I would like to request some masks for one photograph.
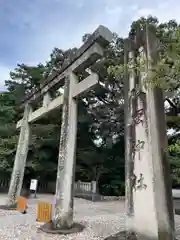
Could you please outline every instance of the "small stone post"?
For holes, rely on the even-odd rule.
[[[77,190],[80,191],[81,191],[81,180],[78,180],[77,183]]]
[[[92,201],[95,201],[96,196],[97,192],[97,182],[96,181],[92,181],[91,183],[92,197]]]
[[[94,194],[97,192],[97,185],[96,181],[92,181],[91,183],[92,191]]]
[[[26,105],[25,107],[24,114],[22,121],[22,126],[21,126],[19,139],[16,152],[14,164],[13,171],[11,175],[11,179],[9,189],[8,195],[7,206],[11,207],[9,206],[16,204],[17,199],[20,195],[20,194],[22,187],[26,162],[28,151],[29,142],[30,134],[30,126],[28,122],[29,115],[31,114],[32,110],[30,105]]]

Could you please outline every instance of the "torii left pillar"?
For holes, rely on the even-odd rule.
[[[8,197],[6,205],[10,208],[17,203],[17,199],[20,195],[20,194],[22,187],[26,162],[28,151],[29,142],[30,136],[30,126],[28,122],[29,115],[30,115],[32,111],[31,107],[28,103],[25,107],[24,114],[22,121],[22,125],[21,126],[19,139],[16,152],[15,158],[12,175],[11,174],[11,179],[9,188]]]

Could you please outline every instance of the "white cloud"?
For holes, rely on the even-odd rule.
[[[2,11],[6,12],[6,16],[0,15],[0,20],[5,19],[7,24],[18,27],[24,32],[17,42],[18,46],[16,51],[17,56],[15,56],[16,62],[10,64],[15,66],[17,62],[24,62],[28,64],[36,64],[40,62],[44,62],[48,57],[53,47],[57,47],[66,49],[70,47],[78,46],[80,45],[83,34],[94,31],[100,24],[102,24],[117,32],[122,36],[127,35],[131,22],[142,16],[154,15],[158,17],[160,21],[166,21],[171,19],[175,19],[180,22],[180,17],[179,12],[180,4],[180,0],[166,0],[165,2],[161,0],[152,0],[152,3],[139,0],[125,0],[121,1],[117,0],[91,0],[90,2],[86,0],[77,0],[79,1],[69,0],[64,1],[62,0],[40,0],[36,1],[18,0],[19,4],[11,4],[7,1],[6,8]],[[8,77],[9,69],[7,63],[3,62],[1,56],[0,73],[1,71],[0,82],[0,88],[2,88],[4,79]],[[12,43],[15,41],[13,36],[10,36]],[[13,44],[9,44],[10,47]]]
[[[120,3],[116,0],[106,0],[101,8],[97,6],[93,13],[91,18],[88,17],[83,19],[79,16],[76,17],[80,20],[76,23],[73,23],[73,17],[71,21],[66,19],[64,21],[68,20],[66,22],[49,20],[45,18],[45,21],[40,24],[38,17],[37,10],[31,14],[29,12],[28,15],[32,19],[28,21],[29,25],[33,28],[35,22],[37,26],[33,29],[36,29],[38,25],[40,26],[31,38],[30,46],[34,50],[29,52],[27,48],[27,50],[25,59],[30,59],[25,61],[29,64],[35,64],[40,61],[41,62],[47,59],[53,47],[57,47],[66,49],[71,47],[80,46],[82,43],[81,39],[84,34],[92,32],[101,24],[102,24],[108,27],[113,31],[119,32],[120,26],[120,21],[122,17],[122,8]],[[77,8],[81,10],[79,11],[84,11],[83,7],[87,4],[82,0],[77,4]],[[31,57],[28,57],[29,53]],[[94,2],[92,0],[92,5]],[[82,14],[82,12],[79,13]]]
[[[139,8],[135,14],[134,15],[133,20],[135,20],[140,17],[143,16],[147,17],[149,15],[156,16],[159,20],[161,22],[165,22],[174,19],[178,22],[180,22],[180,17],[179,13],[180,5],[180,1],[178,0],[172,0],[174,1],[169,0],[165,2],[161,0],[162,1],[157,1],[156,5],[153,6],[148,8],[144,7],[145,8]]]
[[[118,2],[120,1],[115,0],[111,0],[110,2],[110,0],[106,0],[105,3],[105,14],[110,15],[115,14],[113,13],[118,14],[122,15],[121,14],[122,10],[122,5]],[[119,17],[118,15],[116,16],[114,17],[116,17],[120,18]]]

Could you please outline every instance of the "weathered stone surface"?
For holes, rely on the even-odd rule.
[[[7,205],[11,205],[15,203],[16,200],[20,195],[22,187],[24,175],[25,165],[26,167],[26,162],[28,151],[29,146],[30,130],[30,126],[28,122],[29,115],[31,114],[32,110],[30,105],[26,105],[24,112],[24,115],[22,121],[22,127],[21,127],[19,139],[16,152],[14,164],[12,173],[11,178],[8,194]]]
[[[149,31],[147,29],[146,36],[146,46],[137,55],[138,51],[131,50],[131,61],[132,65],[136,64],[138,57],[146,64],[147,68],[145,73],[144,66],[140,65],[140,70],[143,69],[140,75],[135,71],[131,72],[129,83],[128,101],[129,107],[128,131],[125,131],[131,136],[128,136],[128,145],[125,147],[129,155],[126,156],[127,166],[126,178],[127,196],[127,213],[126,226],[128,230],[136,233],[138,240],[174,240],[174,221],[172,201],[172,196],[170,176],[167,154],[167,142],[163,95],[162,89],[149,86],[145,87],[146,82],[151,73],[151,68],[157,59],[157,48],[155,36],[149,35]]]
[[[56,227],[56,229],[67,228],[71,227],[73,223],[73,194],[74,176],[75,172],[74,171],[76,162],[75,161],[76,142],[77,122],[77,100],[72,98],[75,85],[78,83],[78,78],[75,74],[71,74],[66,80],[66,85],[64,95],[64,102],[63,107],[62,122],[59,152],[58,167],[56,187],[56,202],[55,206],[53,219],[53,223]]]

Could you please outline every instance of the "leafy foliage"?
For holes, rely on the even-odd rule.
[[[180,156],[180,145],[179,134],[172,136],[169,140],[169,148],[168,146],[170,156],[169,156],[171,168],[171,172],[172,180],[173,187],[179,187],[180,181],[180,160],[179,162]]]

